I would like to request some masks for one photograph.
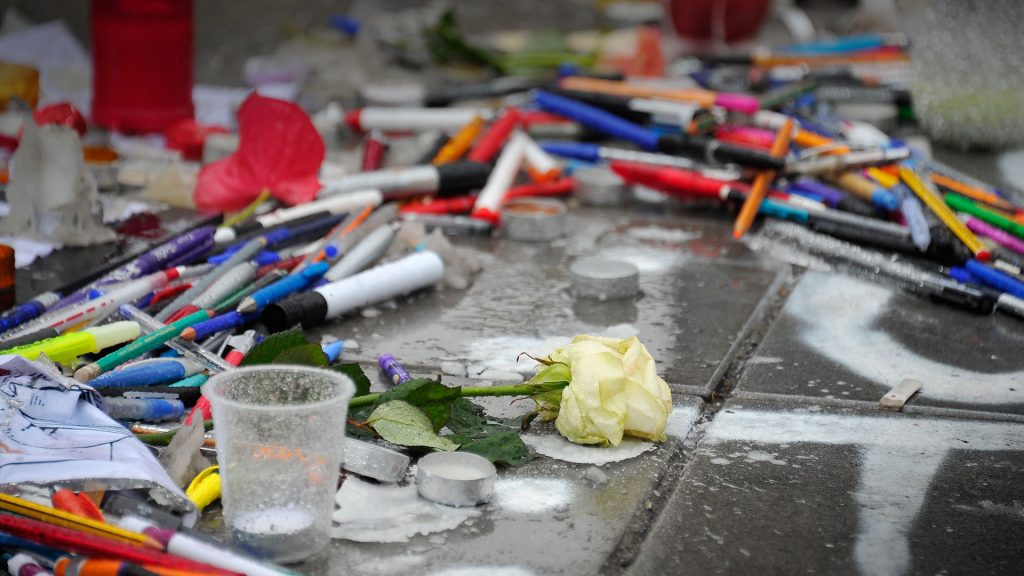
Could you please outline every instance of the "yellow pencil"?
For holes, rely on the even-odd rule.
[[[0,493],[0,509],[18,515],[66,528],[131,544],[150,546],[158,546],[153,539],[146,535],[133,532],[126,530],[82,516],[68,513],[58,509],[45,506],[17,497]]]
[[[889,173],[876,167],[868,167],[868,172],[873,179],[886,188],[891,188],[899,183],[899,177]]]
[[[899,171],[902,180],[919,198],[967,247],[975,256],[979,260],[988,262],[991,258],[991,254],[985,246],[957,217],[949,207],[939,198],[929,190],[913,170],[905,166],[900,166]]]
[[[453,162],[462,158],[472,145],[482,130],[485,122],[481,117],[476,116],[451,137],[447,143],[440,149],[432,161],[432,164],[439,165]]]
[[[733,236],[738,239],[750,228],[767,192],[770,185],[775,178],[775,170],[767,169],[757,173],[745,201],[742,206],[734,224]],[[777,133],[770,152],[774,156],[784,158],[792,137],[794,122],[788,118]]]

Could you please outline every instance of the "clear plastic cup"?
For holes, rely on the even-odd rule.
[[[335,494],[344,453],[344,433],[348,402],[355,390],[348,376],[328,370],[293,365],[273,365],[238,369],[214,375],[201,389],[212,406],[222,487],[222,499],[225,527],[233,544],[256,556],[283,563],[300,561],[319,553],[328,543]]]

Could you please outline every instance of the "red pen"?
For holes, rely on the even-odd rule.
[[[364,139],[364,148],[361,171],[374,171],[379,169],[382,165],[384,155],[387,149],[387,144],[382,140],[382,136],[380,132],[375,130]]]
[[[183,283],[168,287],[167,287],[154,293],[153,298],[149,301],[149,306],[152,306],[163,300],[172,298],[185,291],[191,288],[191,283]]]
[[[402,207],[400,213],[435,214],[461,214],[471,212],[477,196],[469,195],[456,197],[440,198],[429,198],[412,202]],[[571,178],[562,178],[553,181],[536,184],[527,184],[510,188],[506,194],[505,200],[520,197],[558,196],[570,194],[575,186],[575,181]]]
[[[269,264],[263,266],[258,269],[256,273],[256,278],[261,278],[266,275],[275,270],[283,270],[290,272],[304,260],[305,256],[300,255],[285,259]]]
[[[675,196],[690,197],[704,197],[718,199],[721,188],[731,182],[707,177],[695,171],[622,161],[611,161],[610,166],[611,170],[629,183],[638,184],[668,193]]]
[[[76,493],[68,489],[58,489],[51,496],[51,502],[53,507],[59,510],[101,522],[105,522],[104,516],[94,502],[83,493]]]
[[[182,557],[160,552],[146,547],[125,543],[36,520],[4,514],[0,514],[0,530],[17,537],[48,546],[91,557],[121,559],[138,564],[150,564],[175,569],[191,571],[198,574],[236,574],[236,573]]]
[[[200,310],[200,308],[191,304],[189,304],[184,306],[170,316],[165,320],[165,323],[168,324],[172,323],[188,315]]]
[[[496,119],[478,140],[465,159],[476,162],[487,163],[492,161],[501,149],[511,133],[520,122],[520,111],[516,108],[510,106],[500,118]]]
[[[770,131],[747,126],[720,126],[715,128],[714,133],[715,138],[725,142],[754,147],[759,149],[770,150],[774,139],[774,133]]]

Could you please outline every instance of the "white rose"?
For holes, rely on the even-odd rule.
[[[583,444],[619,445],[624,435],[655,441],[666,441],[665,429],[672,404],[670,391],[665,381],[657,375],[654,360],[637,338],[617,339],[583,335],[575,337],[570,345],[556,350],[548,358],[550,362],[567,364],[571,375],[568,386],[562,391],[556,426],[560,433],[572,442]]]

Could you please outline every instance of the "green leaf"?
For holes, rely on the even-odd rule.
[[[345,363],[333,367],[333,369],[347,375],[353,382],[355,386],[355,392],[354,396],[362,396],[370,393],[371,383],[358,363]]]
[[[490,418],[484,412],[484,408],[477,404],[464,398],[460,398],[452,403],[451,416],[447,426],[454,434],[470,439],[477,440],[499,432],[515,431],[519,429],[518,419]]]
[[[447,387],[439,381],[426,378],[419,378],[410,380],[383,393],[373,404],[375,408],[393,400],[402,400],[422,410],[430,420],[434,432],[439,431],[450,420],[452,402],[460,397],[460,387]]]
[[[560,362],[554,362],[547,365],[533,376],[526,384],[536,384],[558,382],[567,382],[571,381],[571,370],[567,364]]]
[[[291,348],[309,344],[301,327],[296,327],[289,330],[273,334],[252,349],[241,362],[240,366],[248,366],[273,363],[283,352]]]
[[[421,410],[409,403],[402,400],[392,400],[376,407],[367,422],[381,437],[390,442],[404,446],[417,447],[428,447],[446,451],[458,449],[458,444],[436,434],[432,426],[430,418]]]
[[[537,414],[542,420],[547,421],[555,419],[558,415],[563,389],[551,390],[530,396],[536,404],[536,410]]]
[[[546,390],[530,396],[536,404],[536,413],[544,420],[551,420],[557,417],[562,394],[562,387],[552,390]],[[571,378],[571,371],[568,365],[564,363],[558,362],[548,364],[530,379],[526,384],[560,384],[567,385]]]
[[[496,464],[503,464],[511,466],[518,466],[528,462],[534,457],[516,432],[502,431],[488,436],[482,439],[469,442],[460,447],[458,451],[471,452],[484,457]]]
[[[519,436],[518,431],[520,427],[517,419],[490,418],[484,412],[484,408],[464,398],[460,398],[453,403],[451,419],[446,426],[455,433],[449,438],[463,445],[459,450],[475,453],[489,459],[494,463],[518,466],[532,459],[532,455]]]
[[[293,364],[305,366],[324,367],[328,366],[328,358],[324,353],[321,346],[311,343],[292,347],[285,350],[273,360],[273,364]]]

